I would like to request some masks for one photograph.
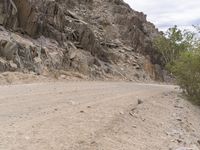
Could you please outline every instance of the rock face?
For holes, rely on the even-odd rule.
[[[146,15],[133,10],[125,3],[121,0],[5,0],[0,1],[0,23],[1,27],[0,34],[0,71],[33,71],[41,75],[45,71],[53,71],[57,70],[76,71],[86,75],[91,78],[111,78],[115,77],[128,80],[147,80],[151,78],[163,80],[161,75],[162,70],[159,67],[159,62],[156,58],[155,52],[152,46],[152,41],[155,36],[160,34],[154,25],[146,20]]]

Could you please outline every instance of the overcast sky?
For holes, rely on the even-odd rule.
[[[200,24],[200,0],[123,0],[126,2],[135,10],[144,12],[148,16],[148,20],[154,23],[159,29],[163,30],[174,25],[177,25],[183,28],[188,28],[192,26],[190,25],[195,25]]]

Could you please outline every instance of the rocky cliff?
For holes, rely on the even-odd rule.
[[[144,14],[133,10],[122,0],[0,0],[0,72],[11,71],[34,72],[38,74],[43,74],[47,72],[62,72],[69,71],[78,72],[90,78],[97,79],[110,79],[115,78],[129,80],[144,80],[155,79],[162,80],[161,69],[155,51],[152,46],[152,40],[159,32],[152,23],[148,22]]]

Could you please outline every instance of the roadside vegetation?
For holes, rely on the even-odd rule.
[[[190,31],[186,30],[183,31],[177,28],[177,26],[172,27],[174,28],[169,28],[166,33],[163,34],[158,37],[154,40],[154,46],[157,50],[157,51],[160,55],[163,66],[170,72],[175,76],[177,82],[183,90],[186,95],[188,98],[190,100],[196,104],[200,105],[200,37],[199,32],[200,34],[200,29],[198,26],[194,26],[194,31]]]

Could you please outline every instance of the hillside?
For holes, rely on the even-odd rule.
[[[0,52],[1,56],[0,61],[0,72],[11,71],[16,71],[28,73],[33,72],[37,74],[50,74],[53,72],[59,75],[65,74],[62,72],[77,72],[90,79],[111,79],[134,80],[164,80],[164,73],[159,65],[159,59],[152,46],[152,40],[159,32],[152,23],[148,22],[144,14],[131,9],[128,5],[121,0],[8,0],[0,1]]]

